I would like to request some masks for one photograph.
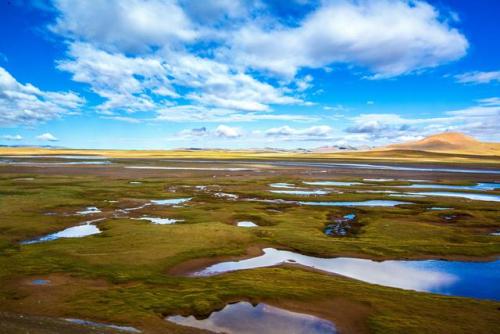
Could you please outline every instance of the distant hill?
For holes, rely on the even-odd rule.
[[[468,154],[487,155],[500,155],[500,143],[492,143],[482,142],[475,139],[462,133],[456,132],[447,132],[439,134],[432,135],[420,140],[399,144],[394,144],[381,148],[383,150],[409,150],[433,152]]]
[[[356,147],[347,145],[341,146],[343,145],[333,145],[331,146],[323,146],[310,150],[311,152],[316,153],[333,153],[341,151],[355,151],[361,149]]]

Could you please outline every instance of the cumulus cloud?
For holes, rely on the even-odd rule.
[[[313,12],[295,26],[276,25],[270,28],[256,23],[246,25],[234,34],[227,51],[227,56],[238,62],[257,69],[263,69],[292,78],[303,67],[320,68],[335,63],[355,64],[370,69],[374,74],[371,78],[382,78],[391,77],[435,66],[458,59],[466,53],[468,42],[462,34],[440,19],[439,12],[432,6],[422,1],[390,0],[378,1],[326,1]]]
[[[189,129],[185,129],[177,133],[177,139],[183,139],[190,138],[192,139],[208,137],[215,138],[217,137],[222,138],[230,138],[232,139],[242,137],[243,133],[240,128],[227,126],[220,124],[214,130],[210,130],[205,127],[193,128]]]
[[[228,64],[186,53],[167,52],[163,54],[164,59],[168,59],[167,64],[168,72],[173,78],[173,82],[178,85],[193,89],[186,97],[202,105],[214,107],[234,109],[248,111],[268,111],[271,104],[293,104],[304,103],[301,99],[295,97],[287,96],[284,89],[256,79],[252,76],[229,66]]]
[[[125,111],[129,112],[142,111],[150,111],[158,107],[158,103],[153,100],[153,96],[160,97],[167,96],[176,97],[177,95],[172,88],[162,61],[154,57],[128,57],[119,53],[112,53],[100,50],[87,43],[72,43],[68,52],[70,59],[59,61],[57,66],[61,70],[70,72],[74,81],[85,83],[89,84],[94,92],[105,99],[105,102],[98,106],[99,110],[110,111]]]
[[[59,92],[43,91],[29,83],[25,84],[20,83],[8,72],[4,68],[0,67],[0,125],[6,126],[13,125],[31,125],[39,122],[43,122],[60,117],[64,115],[76,112],[83,104],[84,100],[76,94],[71,92]]]
[[[493,82],[500,82],[500,71],[492,71],[486,72],[474,71],[472,72],[468,72],[461,74],[455,76],[456,81],[460,83],[471,84],[485,84]]]
[[[420,138],[431,134],[448,131],[460,131],[465,133],[482,139],[495,140],[500,140],[500,98],[493,97],[479,100],[476,105],[461,109],[446,111],[442,117],[419,118],[406,118],[396,114],[362,114],[351,119],[353,125],[344,130],[349,134],[353,134],[358,135],[358,140],[362,140],[373,143],[384,143],[402,141],[408,140],[410,138]]]
[[[220,108],[212,108],[196,105],[179,105],[175,106],[162,108],[156,111],[155,121],[169,121],[180,122],[184,121],[197,122],[248,122],[262,120],[275,120],[292,121],[309,122],[317,120],[317,118],[307,115],[266,113],[258,112],[242,112],[237,110]]]
[[[56,19],[50,26],[50,30],[66,39],[68,47],[67,57],[58,62],[58,69],[71,73],[74,81],[88,84],[94,92],[104,100],[96,108],[107,116],[124,117],[121,112],[153,111],[159,113],[158,119],[182,119],[187,120],[200,118],[200,109],[209,110],[212,118],[225,113],[247,121],[259,119],[285,119],[289,116],[255,114],[272,112],[275,105],[312,105],[311,101],[305,101],[305,92],[312,87],[314,79],[311,74],[297,75],[303,68],[322,68],[329,71],[332,64],[344,64],[360,66],[369,69],[371,78],[392,77],[436,66],[459,58],[465,54],[468,46],[466,38],[442,18],[436,8],[423,1],[397,0],[363,1],[345,0],[312,2],[302,7],[307,13],[289,20],[280,21],[272,14],[272,4],[240,0],[197,1],[193,0],[100,0],[75,3],[69,0],[54,0]],[[171,111],[183,105],[189,106],[174,115]],[[192,110],[196,115],[187,116]]]
[[[413,122],[412,120],[404,119],[400,115],[394,114],[363,114],[354,118],[354,125],[346,129],[347,132],[354,133],[359,133],[382,134],[385,132],[394,131],[404,132],[410,130],[410,127]]]
[[[3,134],[2,139],[10,141],[19,141],[23,139],[24,138],[20,135],[18,134],[16,135],[4,135]]]
[[[136,124],[141,123],[143,122],[139,119],[131,117],[123,116],[102,116],[99,118],[113,120],[122,122]]]
[[[50,133],[44,133],[36,137],[38,140],[45,141],[58,141],[59,139],[55,137],[55,136]]]
[[[210,132],[208,131],[206,127],[199,127],[201,128],[197,128],[187,129],[183,130],[178,133],[179,136],[184,138],[188,137],[203,137],[209,135]]]
[[[316,126],[312,126],[307,128],[299,129],[293,128],[287,125],[279,127],[271,128],[265,131],[265,135],[268,137],[278,138],[288,140],[296,140],[300,141],[305,140],[323,140],[331,138],[333,133],[333,129],[329,126],[323,125]]]
[[[232,127],[224,125],[219,125],[215,130],[215,135],[219,137],[230,138],[237,138],[243,135],[240,129],[235,127]]]
[[[181,97],[205,106],[248,111],[270,111],[270,104],[295,104],[304,103],[301,99],[285,95],[285,90],[260,81],[247,74],[233,70],[228,65],[186,53],[169,51],[146,56],[127,56],[123,54],[104,51],[86,43],[72,43],[68,52],[70,59],[58,61],[58,69],[72,73],[72,80],[89,84],[94,92],[106,100],[97,108],[103,111],[123,111],[127,112],[150,111],[172,105],[174,100]],[[180,87],[188,91],[182,97],[174,87]]]
[[[175,0],[108,0],[86,1],[56,0],[54,4],[59,14],[55,22],[51,27],[52,31],[77,41],[89,41],[102,48],[113,51],[119,50],[124,52],[135,51],[145,51],[151,48],[175,43],[192,41],[198,35],[191,22],[182,9]]]

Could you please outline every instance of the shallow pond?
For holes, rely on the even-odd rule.
[[[65,321],[76,324],[86,326],[101,328],[107,328],[125,332],[136,333],[141,333],[141,331],[133,327],[129,326],[123,326],[111,324],[101,323],[85,320],[69,318],[66,318]]]
[[[315,181],[313,182],[303,182],[304,184],[318,186],[346,186],[359,185],[363,185],[363,183],[355,182],[351,182],[331,181]]]
[[[430,167],[405,166],[389,165],[367,164],[343,163],[327,163],[299,162],[277,161],[269,163],[269,164],[281,166],[313,167],[324,168],[341,168],[370,169],[388,170],[409,171],[434,172],[466,173],[489,174],[500,174],[500,170],[496,169],[470,169],[452,168]]]
[[[238,223],[237,221],[237,226],[240,227],[258,227],[258,225],[250,221],[239,221]]]
[[[298,195],[306,196],[311,195],[325,195],[330,193],[329,191],[323,190],[270,190],[271,193],[283,194]]]
[[[388,195],[394,197],[405,197],[422,198],[426,196],[421,194],[415,193],[392,193]]]
[[[240,302],[226,305],[222,310],[211,313],[209,317],[205,319],[199,320],[192,316],[185,317],[177,315],[167,317],[166,320],[180,325],[211,331],[216,333],[239,334],[262,334],[266,333],[281,334],[327,334],[336,333],[335,325],[332,322],[313,316],[306,314],[293,312],[261,303],[255,306],[247,302]]]
[[[79,238],[101,233],[101,231],[96,225],[92,224],[105,219],[103,218],[87,222],[81,225],[70,227],[61,231],[43,236],[38,238],[21,242],[21,244],[31,244],[45,242],[55,240],[61,238]]]
[[[81,215],[87,215],[92,214],[101,213],[102,211],[96,207],[88,207],[84,209],[86,210],[79,211],[75,212],[78,214]]]
[[[134,169],[141,169],[164,170],[188,170],[211,171],[253,171],[257,169],[251,168],[228,168],[206,167],[184,167],[178,166],[180,167],[172,166],[125,166],[125,168]]]
[[[193,274],[193,276],[209,276],[232,271],[273,266],[285,263],[292,263],[301,265],[330,273],[337,274],[375,284],[404,289],[429,292],[450,295],[489,299],[500,300],[500,260],[489,262],[468,262],[433,260],[409,261],[398,261],[394,260],[378,262],[366,259],[348,258],[319,258],[271,248],[266,248],[263,255],[245,260],[225,262],[215,264]]]
[[[477,183],[476,185],[470,186],[451,185],[439,184],[415,184],[404,186],[396,186],[399,188],[404,188],[425,189],[447,189],[466,190],[487,191],[491,191],[496,189],[500,189],[500,183]]]
[[[182,204],[191,200],[193,198],[175,198],[173,199],[168,199],[156,200],[152,200],[149,202],[155,205],[177,205]]]
[[[415,196],[416,195],[425,196],[429,196],[452,197],[456,197],[469,199],[473,200],[490,201],[500,202],[500,195],[480,194],[467,193],[455,192],[419,192],[417,193],[407,193],[407,194]]]
[[[5,163],[11,165],[22,165],[40,167],[50,167],[64,165],[107,165],[112,164],[112,162],[105,160],[101,160],[103,161],[82,161],[60,162],[48,162],[26,161],[0,161],[0,163]]]
[[[46,285],[50,284],[50,281],[45,279],[35,279],[31,281],[31,284],[36,285]]]
[[[333,218],[329,224],[325,227],[324,232],[326,235],[333,236],[346,236],[350,232],[352,228],[351,223],[357,216],[353,213],[347,214],[340,218]]]
[[[297,202],[301,205],[327,206],[347,206],[345,207],[354,206],[358,206],[381,207],[391,207],[402,204],[414,204],[409,202],[396,201],[386,200],[366,200],[368,201],[348,202],[327,202],[329,201],[323,202],[303,201]]]
[[[294,184],[286,183],[273,183],[268,185],[271,187],[276,188],[281,188],[292,189],[297,188]]]
[[[153,217],[143,216],[145,217],[135,218],[133,219],[140,220],[146,220],[154,224],[161,225],[169,225],[174,224],[178,222],[182,222],[185,220],[173,219],[167,218]]]
[[[238,199],[239,196],[235,194],[219,192],[215,193],[214,192],[214,196],[219,198],[223,198],[234,199],[232,200]]]

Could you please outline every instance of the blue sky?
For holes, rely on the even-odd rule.
[[[411,1],[407,0],[310,0],[241,1],[235,0],[204,1],[190,0],[59,0],[49,1],[8,0],[0,2],[0,145],[51,145],[80,148],[165,148],[188,147],[254,148],[259,147],[310,148],[328,145],[373,146],[416,139],[444,131],[460,131],[486,141],[500,141],[500,24],[497,16],[500,11],[500,2],[495,0],[462,1],[458,0]]]

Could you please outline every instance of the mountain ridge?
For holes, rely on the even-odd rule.
[[[392,144],[381,148],[378,150],[409,150],[448,153],[461,153],[487,155],[500,155],[500,143],[483,142],[460,132],[444,132],[442,133],[434,134],[419,140],[406,142],[407,143]]]

